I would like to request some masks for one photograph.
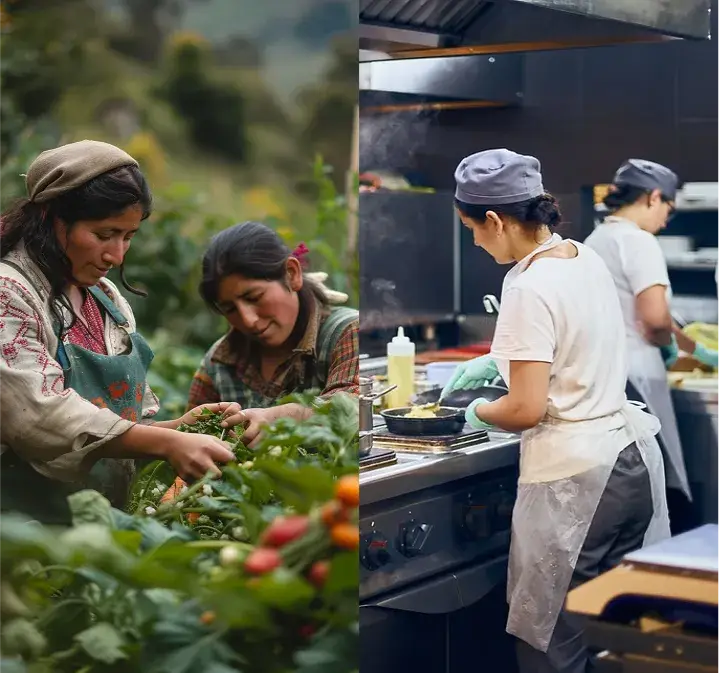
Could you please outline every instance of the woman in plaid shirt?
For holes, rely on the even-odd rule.
[[[318,388],[325,397],[341,391],[357,395],[359,381],[358,310],[336,306],[338,293],[328,291],[314,275],[303,273],[303,257],[308,250],[302,245],[292,253],[271,228],[256,222],[246,222],[225,230],[213,238],[203,260],[203,275],[199,290],[207,304],[227,318],[231,330],[209,349],[195,375],[190,389],[188,408],[215,401],[237,401],[244,411],[228,420],[229,426],[245,421],[247,427],[243,436],[251,448],[257,443],[261,427],[283,417],[301,418],[311,412],[297,404],[274,405],[280,399],[294,392]],[[346,301],[346,296],[341,295],[340,302]]]

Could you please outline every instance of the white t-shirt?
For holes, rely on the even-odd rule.
[[[626,348],[624,340],[616,338],[622,333],[622,315],[613,280],[601,258],[592,250],[572,240],[578,251],[577,257],[568,259],[545,257],[537,258],[504,289],[491,352],[501,374],[509,386],[509,361],[538,361],[551,363],[547,413],[553,418],[569,421],[591,420],[616,413],[625,406]]]
[[[653,345],[648,344],[639,330],[635,299],[640,293],[653,286],[660,285],[667,288],[667,299],[671,300],[671,289],[666,262],[659,243],[654,235],[641,229],[638,225],[627,219],[610,216],[605,219],[586,240],[585,244],[596,252],[604,261],[614,281],[622,310],[625,333],[630,351],[636,349],[655,349]]]

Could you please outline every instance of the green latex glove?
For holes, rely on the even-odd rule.
[[[491,428],[492,426],[486,423],[477,417],[476,412],[477,407],[488,402],[485,398],[478,398],[472,402],[466,410],[465,415],[465,420],[473,429],[480,430],[486,430]]]
[[[666,346],[661,346],[660,351],[664,360],[665,368],[669,369],[678,359],[679,351],[675,336],[672,335],[670,344]]]
[[[718,365],[718,355],[717,351],[706,348],[703,344],[697,342],[693,355],[694,358],[703,364],[716,369]]]
[[[473,390],[492,383],[499,375],[496,364],[489,355],[484,355],[466,362],[459,364],[453,373],[452,377],[443,390],[440,399],[443,399],[451,393],[455,391],[464,390]]]

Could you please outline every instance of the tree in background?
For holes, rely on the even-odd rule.
[[[94,21],[95,17],[91,6],[83,0],[76,0],[68,4],[82,17],[75,22],[69,21],[68,12],[50,6],[37,8],[43,11],[31,11],[15,2],[3,3],[3,15],[4,21],[0,46],[0,85],[2,89],[2,115],[0,127],[1,148],[3,157],[12,152],[23,129],[31,126],[51,113],[62,95],[64,84],[73,73],[81,72],[86,64],[86,50],[83,43],[85,27]],[[43,5],[36,2],[31,5]]]
[[[238,86],[214,80],[211,74],[212,54],[207,44],[200,38],[184,35],[172,40],[166,66],[166,77],[157,90],[158,96],[169,104],[178,116],[184,119],[190,136],[198,147],[210,153],[237,163],[244,163],[248,153],[248,144],[245,126],[245,98]]]
[[[304,112],[300,138],[301,145],[311,154],[320,154],[328,164],[334,167],[333,179],[337,188],[344,191],[347,173],[350,169],[351,143],[351,132],[358,93],[358,77],[356,37],[352,34],[335,39],[333,46],[333,56],[332,61],[324,77],[315,84],[304,89],[298,96],[298,102]]]
[[[180,22],[187,4],[187,0],[120,0],[126,13],[128,26],[111,37],[110,44],[119,52],[145,63],[155,63],[161,58],[164,41],[167,35],[176,30]],[[192,2],[203,2],[207,0],[188,0]]]

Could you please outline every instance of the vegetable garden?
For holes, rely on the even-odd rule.
[[[216,417],[208,413],[183,431],[204,431],[232,442],[237,461],[223,467],[221,479],[204,478],[192,484],[178,484],[169,464],[158,462],[145,465],[136,479],[128,511],[115,510],[97,491],[81,491],[70,496],[73,527],[57,531],[15,515],[3,515],[0,524],[2,673],[352,673],[358,667],[358,546],[357,400],[340,393],[326,402],[305,394],[291,398],[316,410],[308,421],[281,420],[266,431],[260,446],[250,452],[237,437],[225,437]]]

